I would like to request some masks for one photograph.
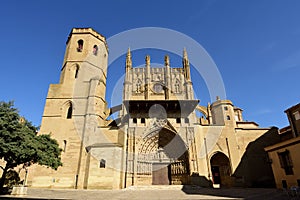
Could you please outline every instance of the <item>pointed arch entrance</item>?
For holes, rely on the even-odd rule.
[[[140,141],[139,143],[137,163],[137,182],[141,181],[148,182],[148,184],[157,185],[185,184],[186,184],[188,180],[189,170],[189,166],[188,151],[186,145],[182,139],[171,127],[166,124],[166,126],[158,126],[153,130],[149,131]],[[149,181],[145,181],[146,178]]]
[[[217,152],[212,156],[210,160],[212,176],[214,184],[222,186],[229,187],[231,186],[231,170],[229,158],[223,153],[221,152]]]

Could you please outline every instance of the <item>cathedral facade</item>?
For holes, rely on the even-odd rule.
[[[150,56],[146,56],[144,67],[132,67],[132,57],[130,49],[128,49],[125,66],[119,68],[125,71],[122,104],[108,109],[106,98],[106,86],[108,58],[108,48],[105,37],[90,28],[74,28],[69,35],[59,83],[50,85],[48,92],[41,124],[40,133],[50,133],[53,138],[57,140],[62,150],[62,158],[63,166],[56,171],[42,166],[32,166],[30,170],[27,185],[35,187],[73,188],[96,189],[119,189],[132,186],[147,185],[160,185],[191,184],[205,186],[252,186],[258,183],[266,182],[271,183],[273,179],[272,171],[263,148],[272,142],[269,136],[278,131],[271,128],[261,128],[254,122],[243,121],[242,109],[235,107],[231,101],[218,98],[213,102],[204,106],[199,104],[199,100],[194,98],[190,67],[187,51],[183,49],[182,64],[178,67],[170,66],[169,56],[164,57],[164,67],[152,66]],[[114,113],[118,113],[118,117],[113,120],[108,117]],[[203,116],[199,118],[196,112],[201,112]]]

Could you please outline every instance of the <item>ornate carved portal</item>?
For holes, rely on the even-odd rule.
[[[135,182],[138,184],[169,185],[170,184],[186,184],[188,180],[187,179],[189,172],[189,166],[188,151],[186,146],[184,142],[180,136],[175,132],[169,129],[165,127],[159,127],[155,130],[152,130],[142,137],[137,140],[137,164]]]

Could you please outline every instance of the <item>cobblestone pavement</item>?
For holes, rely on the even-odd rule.
[[[147,200],[154,199],[160,199],[164,200],[171,199],[173,200],[178,199],[226,199],[234,199],[257,200],[263,200],[267,199],[272,200],[287,200],[289,199],[285,192],[280,190],[275,189],[253,188],[232,188],[228,189],[220,188],[222,189],[205,188],[189,186],[150,186],[148,187],[131,187],[126,189],[118,190],[84,190],[62,189],[40,189],[28,188],[28,194],[24,196],[2,195],[0,199],[15,199],[19,200],[24,199],[62,199],[69,199],[80,200],[85,199],[89,200],[106,199],[112,200],[117,199],[117,200],[130,199],[143,199]]]

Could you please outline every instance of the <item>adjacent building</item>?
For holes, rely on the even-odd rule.
[[[268,153],[274,174],[275,179],[277,188],[289,188],[293,186],[300,186],[300,158],[299,160],[300,152],[300,107],[300,103],[285,110],[290,125],[281,129],[280,128],[280,132],[281,142],[265,148]]]

